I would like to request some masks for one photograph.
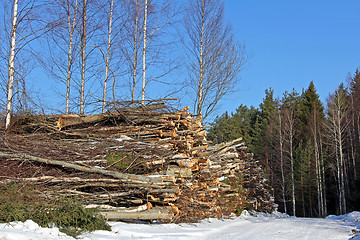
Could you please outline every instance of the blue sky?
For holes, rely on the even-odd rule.
[[[233,112],[241,104],[259,106],[263,99],[265,89],[272,87],[277,97],[281,97],[285,91],[291,91],[294,87],[299,93],[309,85],[310,81],[314,81],[317,90],[324,104],[328,95],[334,91],[341,82],[345,81],[349,73],[353,74],[360,65],[360,0],[272,0],[225,0],[225,18],[232,24],[234,33],[237,39],[245,44],[248,53],[251,57],[247,69],[242,72],[239,91],[225,98],[217,109],[215,115],[219,115],[226,111]],[[36,68],[32,73],[35,83],[29,83],[28,88],[38,89],[43,103],[57,107],[62,106],[64,101],[55,92],[60,89],[63,94],[63,85],[59,86],[50,76],[46,76],[40,68]],[[182,105],[193,107],[188,101],[187,96],[183,96]],[[182,81],[187,72],[181,72],[175,81]],[[165,89],[158,87],[155,90],[160,96]],[[41,80],[41,85],[35,82]]]
[[[346,0],[342,1],[328,0],[225,0],[226,19],[232,24],[234,33],[239,41],[245,43],[247,50],[251,57],[248,68],[241,75],[241,91],[227,97],[219,110],[219,114],[226,111],[234,111],[241,104],[258,106],[262,101],[265,89],[272,87],[275,91],[275,95],[281,97],[284,91],[290,91],[294,88],[300,92],[309,85],[310,81],[314,81],[318,93],[324,103],[329,94],[333,92],[341,82],[345,81],[348,73],[353,74],[360,65],[360,0]]]

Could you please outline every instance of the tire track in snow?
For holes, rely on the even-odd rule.
[[[232,240],[236,239],[243,240],[241,239],[262,240],[272,239],[281,240],[295,239],[304,240],[312,240],[316,239],[320,240],[339,239],[349,239],[351,236],[351,231],[352,227],[339,220],[323,219],[295,218],[283,218],[279,219],[273,218],[252,218],[240,221],[228,222],[218,229],[214,229],[205,235],[203,239],[206,240]]]

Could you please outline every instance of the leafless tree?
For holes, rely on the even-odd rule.
[[[104,18],[101,11],[103,3],[95,0],[81,0],[79,6],[79,23],[76,30],[80,37],[80,68],[80,79],[74,82],[78,88],[80,97],[79,102],[79,108],[80,114],[85,114],[85,107],[89,107],[90,109],[94,109],[92,104],[97,104],[102,102],[102,98],[96,94],[102,92],[99,84],[97,84],[95,79],[101,77],[102,75],[104,67],[108,66],[106,59],[103,59],[103,50],[99,51],[102,45],[108,46],[102,39],[103,35],[103,29],[107,28],[107,24],[108,19]]]
[[[128,15],[124,30],[124,34],[128,37],[123,41],[122,48],[123,54],[125,58],[128,69],[125,74],[129,79],[131,91],[131,98],[134,102],[139,95],[142,103],[150,96],[146,94],[146,86],[151,82],[165,83],[161,79],[168,75],[174,68],[172,65],[175,59],[172,59],[172,63],[166,62],[171,56],[164,53],[172,50],[172,37],[171,28],[175,18],[179,12],[174,1],[144,0],[124,0]]]
[[[286,145],[286,151],[288,154],[288,158],[290,162],[290,172],[291,192],[292,204],[293,216],[296,216],[296,207],[295,188],[295,184],[294,155],[295,144],[294,143],[296,131],[297,109],[297,102],[296,100],[298,96],[297,92],[294,89],[292,93],[285,93],[282,104],[281,110],[284,120],[284,140],[287,144]]]
[[[131,95],[131,99],[134,103],[135,98],[137,81],[139,77],[139,74],[141,45],[142,40],[141,39],[143,31],[140,30],[143,28],[143,16],[142,5],[141,0],[125,0],[124,3],[125,12],[127,13],[123,35],[125,36],[120,49],[125,58],[125,62],[128,69],[124,72],[128,72],[130,87]]]
[[[110,56],[111,40],[112,28],[113,18],[114,0],[111,0],[110,7],[109,21],[108,34],[107,52],[106,56],[106,60],[105,65],[106,63],[105,71],[105,75],[103,91],[103,100],[102,113],[106,112],[105,111],[106,103],[106,94],[107,90],[108,74],[109,68]]]
[[[85,78],[86,62],[86,58],[87,30],[87,25],[86,27],[87,21],[86,17],[87,13],[87,0],[83,0],[82,11],[82,15],[81,17],[82,21],[82,25],[81,44],[81,81],[80,100],[80,114],[84,114],[84,104],[85,86]]]
[[[278,113],[279,129],[278,128],[279,136],[279,141],[280,161],[281,177],[281,181],[282,197],[284,208],[284,212],[287,213],[286,200],[286,196],[285,198],[286,192],[285,179],[285,175],[284,152],[284,141],[283,130],[284,132],[283,125],[283,117],[281,113],[280,108],[277,109]]]
[[[344,152],[344,148],[345,134],[348,123],[347,118],[349,108],[347,104],[346,96],[345,91],[342,84],[334,94],[329,96],[328,102],[328,106],[327,111],[328,117],[327,128],[330,139],[330,144],[334,149],[334,153],[336,162],[337,172],[337,179],[339,195],[339,214],[346,214],[346,194],[345,190],[346,166],[346,158]]]
[[[9,37],[9,47],[5,47],[6,57],[8,69],[7,74],[7,89],[6,112],[6,130],[10,126],[14,97],[14,87],[16,83],[16,75],[18,75],[20,81],[16,84],[19,88],[18,92],[22,92],[22,96],[17,99],[27,99],[25,88],[25,75],[20,75],[22,69],[28,70],[19,62],[21,53],[31,52],[31,47],[28,46],[43,34],[47,32],[53,24],[41,20],[39,16],[40,9],[44,5],[44,1],[25,1],[13,0],[12,2],[8,2],[7,6],[11,6],[12,12],[5,12],[5,22],[3,23],[5,28],[3,31],[7,33]],[[7,30],[7,26],[12,26],[8,32]],[[10,22],[6,22],[8,18]],[[5,6],[3,10],[7,9]],[[22,91],[19,90],[23,87]]]
[[[66,114],[69,114],[70,91],[71,76],[72,64],[72,52],[73,44],[74,32],[76,25],[78,6],[78,2],[79,1],[75,0],[75,3],[73,7],[73,17],[71,14],[71,9],[72,5],[70,0],[67,0],[66,4],[67,10],[67,15],[68,29],[69,37],[68,58],[67,75],[66,80],[67,80],[66,101]]]
[[[8,76],[7,95],[7,99],[6,118],[6,122],[5,127],[7,130],[10,125],[11,115],[12,100],[13,96],[14,74],[15,72],[14,66],[15,58],[16,36],[17,27],[18,23],[18,0],[14,0],[13,7],[12,27],[11,30],[11,39],[10,52],[8,68]]]
[[[148,4],[148,0],[144,0],[144,12],[143,37],[143,67],[142,86],[142,105],[146,104],[145,103],[145,95],[146,77],[146,55],[147,37],[147,25],[148,9],[149,5]]]
[[[80,15],[79,11],[80,7],[80,0],[53,0],[47,7],[44,17],[49,19],[53,19],[56,23],[44,40],[43,44],[48,46],[47,51],[42,53],[41,60],[42,65],[51,78],[53,80],[62,82],[60,84],[56,84],[57,88],[61,88],[63,83],[66,87],[65,91],[57,89],[62,96],[64,96],[65,104],[65,113],[69,115],[71,107],[70,105],[72,97],[72,93],[71,89],[75,82],[74,77],[76,77],[75,73],[78,68],[77,60],[79,55],[80,38],[77,29],[79,28],[80,20]]]
[[[318,199],[318,216],[325,217],[324,215],[325,211],[324,198],[324,191],[323,186],[324,176],[321,170],[322,168],[322,163],[321,159],[322,157],[320,153],[320,142],[321,134],[320,127],[318,119],[317,111],[313,111],[312,114],[312,119],[310,123],[310,128],[312,133],[314,145],[315,166],[316,174],[317,197]],[[316,109],[315,106],[314,109]]]
[[[224,22],[224,3],[220,0],[189,0],[187,7],[184,21],[186,36],[184,42],[189,60],[190,84],[196,94],[194,101],[194,105],[195,113],[204,120],[211,113],[222,98],[236,89],[239,81],[239,74],[247,61],[247,57],[244,48],[234,38],[230,24]]]

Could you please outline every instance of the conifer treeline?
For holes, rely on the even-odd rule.
[[[284,93],[281,99],[274,99],[274,90],[270,88],[265,91],[265,97],[258,108],[240,105],[235,112],[230,114],[226,112],[222,115],[217,117],[209,130],[209,139],[215,142],[228,141],[242,136],[250,148],[263,165],[274,188],[274,194],[280,210],[296,216],[317,217],[323,217],[329,214],[343,214],[350,211],[360,210],[360,194],[359,190],[360,176],[360,71],[356,72],[347,85],[341,84],[328,98],[325,106],[320,100],[313,82],[300,94],[294,90]]]

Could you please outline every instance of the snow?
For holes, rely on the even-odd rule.
[[[219,219],[207,219],[195,224],[135,224],[119,222],[110,222],[113,231],[97,231],[80,235],[78,239],[89,240],[142,239],[160,240],[165,239],[179,240],[184,239],[209,240],[248,239],[253,240],[280,239],[317,239],[321,240],[338,239],[356,239],[360,240],[360,236],[354,236],[353,231],[360,231],[360,212],[354,212],[340,216],[331,216],[322,219],[318,218],[296,218],[277,212],[273,214],[257,213],[255,214],[244,211],[241,216],[223,220]],[[23,222],[15,222],[0,224],[0,240],[18,240],[75,239],[62,233],[56,228],[42,228],[32,221]]]
[[[133,140],[132,138],[125,135],[121,135],[120,138],[115,139],[115,140],[120,142],[124,141]]]

